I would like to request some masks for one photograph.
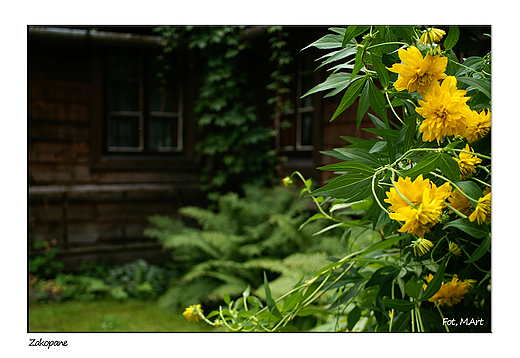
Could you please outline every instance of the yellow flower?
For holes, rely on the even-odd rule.
[[[459,158],[453,158],[458,162],[460,171],[460,180],[466,179],[472,176],[476,171],[475,166],[481,163],[481,159],[471,154],[463,152],[459,152]],[[463,151],[470,152],[474,152],[467,143]]]
[[[454,209],[467,216],[471,214],[473,208],[470,203],[467,197],[461,193],[458,189],[454,189],[452,193],[448,199],[448,202],[450,206],[454,208]],[[454,212],[450,210],[450,213]],[[463,192],[465,191],[461,189]]]
[[[462,252],[459,246],[455,243],[451,241],[449,243],[449,251],[455,255],[458,256],[462,255]]]
[[[435,43],[439,43],[442,38],[446,33],[445,31],[440,29],[434,28],[429,28],[425,31],[424,31],[419,41],[420,46],[421,45],[425,45]]]
[[[387,197],[384,201],[391,204],[389,208],[392,212],[389,214],[391,219],[405,222],[403,226],[397,231],[410,233],[422,238],[426,232],[438,222],[442,214],[442,210],[445,205],[444,201],[451,193],[452,188],[449,183],[444,183],[442,186],[438,187],[428,179],[423,179],[423,175],[419,175],[413,183],[409,177],[404,179],[400,177],[393,187],[386,193]]]
[[[291,178],[290,177],[286,177],[281,181],[283,181],[283,185],[287,187],[289,187],[293,182]]]
[[[479,113],[472,111],[472,116],[468,120],[466,134],[464,135],[468,140],[471,143],[483,137],[490,131],[491,123],[491,114],[489,110],[484,109]]]
[[[429,252],[434,245],[430,240],[422,238],[419,238],[411,243],[414,250],[414,255],[417,256],[421,256]]]
[[[203,311],[200,304],[196,304],[198,305],[191,305],[184,310],[183,315],[189,322],[197,322],[201,319],[201,315]]]
[[[434,56],[427,54],[424,58],[419,50],[416,47],[412,46],[407,49],[401,49],[397,52],[402,63],[395,64],[390,68],[386,68],[390,71],[399,74],[398,80],[394,83],[394,87],[399,91],[408,90],[408,92],[416,91],[421,94],[427,92],[431,86],[439,80],[445,78],[444,72],[446,69],[448,59],[445,57]]]
[[[463,296],[473,288],[476,280],[471,279],[463,282],[458,280],[457,275],[454,275],[452,281],[447,283],[442,283],[441,287],[435,295],[429,299],[430,302],[434,302],[436,305],[441,306],[447,305],[452,306],[460,302],[464,298]],[[428,284],[433,278],[433,275],[429,274],[427,280]],[[427,289],[427,285],[423,285],[423,289]]]
[[[468,217],[471,222],[477,221],[479,225],[484,222],[489,223],[491,220],[491,192],[489,191],[484,196],[480,198],[474,212]]]
[[[420,107],[416,108],[416,112],[425,118],[422,122],[419,128],[419,132],[423,133],[422,140],[428,142],[437,139],[438,144],[443,141],[443,136],[460,135],[465,135],[467,123],[472,116],[472,112],[466,103],[469,97],[464,97],[466,91],[456,89],[457,82],[456,78],[452,76],[448,76],[440,85],[435,81],[430,91],[423,96],[425,100],[418,100]]]

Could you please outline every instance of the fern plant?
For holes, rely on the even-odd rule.
[[[177,309],[198,302],[211,305],[222,298],[224,293],[239,296],[249,285],[258,297],[263,297],[263,272],[267,273],[273,294],[282,293],[304,276],[313,274],[318,269],[328,264],[327,257],[339,255],[348,249],[334,230],[328,231],[326,235],[312,236],[320,230],[318,222],[312,222],[299,229],[312,213],[307,210],[307,201],[299,199],[297,194],[284,187],[266,188],[249,185],[244,187],[244,196],[240,197],[235,193],[229,193],[220,197],[218,201],[218,208],[215,212],[207,209],[196,207],[185,207],[180,209],[183,219],[194,218],[200,227],[188,227],[182,220],[156,215],[148,219],[156,226],[145,231],[146,235],[161,242],[164,248],[172,250],[174,259],[181,267],[183,274],[171,282],[168,291],[159,300],[162,305]]]

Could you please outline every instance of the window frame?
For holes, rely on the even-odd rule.
[[[180,54],[181,67],[179,70],[182,75],[179,81],[179,110],[182,114],[179,121],[179,149],[175,150],[140,151],[132,150],[109,151],[107,92],[106,82],[107,76],[105,64],[108,54],[108,48],[116,46],[136,48],[141,52],[156,50],[160,48],[160,44],[152,41],[148,42],[143,41],[138,43],[101,43],[92,45],[92,125],[90,166],[94,170],[105,170],[109,169],[120,170],[194,170],[196,166],[195,162],[194,143],[193,135],[195,130],[187,97],[193,93],[193,86],[190,80],[191,74],[187,65]],[[145,135],[145,122],[140,119],[142,127],[140,137]],[[140,101],[144,98],[145,94],[141,92]],[[143,71],[142,64],[139,71]]]
[[[291,50],[292,54],[296,54],[294,63],[290,68],[290,72],[293,76],[293,82],[290,86],[290,99],[293,104],[291,108],[282,112],[280,119],[283,123],[284,117],[291,116],[291,122],[294,127],[294,142],[289,145],[282,144],[282,130],[284,129],[279,128],[277,141],[278,145],[278,149],[283,155],[303,157],[313,157],[320,146],[320,137],[319,114],[321,102],[321,98],[315,94],[311,95],[312,101],[312,106],[303,106],[304,101],[301,97],[308,91],[303,89],[303,81],[305,76],[312,76],[313,82],[311,88],[320,82],[321,77],[319,73],[315,72],[313,68],[304,69],[304,63],[303,54],[298,49],[306,44],[304,35],[297,35],[296,48]],[[303,116],[306,113],[312,113],[312,144],[308,145],[302,144]],[[313,48],[305,50],[316,54]]]

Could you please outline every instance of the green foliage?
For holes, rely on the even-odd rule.
[[[350,240],[354,228],[377,231],[382,239],[374,244],[364,243],[358,251],[349,251],[340,258],[332,257],[308,279],[300,278],[294,286],[278,297],[274,292],[274,281],[264,275],[263,290],[267,305],[263,305],[244,291],[243,297],[235,301],[226,301],[227,307],[210,312],[207,317],[216,317],[210,324],[224,326],[230,331],[299,331],[296,318],[309,315],[319,316],[323,324],[313,327],[315,331],[423,332],[453,331],[464,332],[490,332],[491,233],[490,202],[484,195],[491,187],[490,133],[482,132],[474,142],[466,133],[477,118],[467,113],[490,107],[491,86],[490,56],[467,58],[460,64],[453,52],[461,33],[457,27],[450,28],[442,44],[420,44],[419,39],[431,29],[418,26],[350,26],[345,29],[331,28],[331,33],[309,45],[329,51],[321,59],[323,65],[339,61],[329,79],[308,92],[331,90],[335,94],[344,93],[332,121],[358,100],[358,126],[370,107],[375,114],[367,113],[375,128],[367,129],[378,138],[369,140],[344,137],[350,144],[325,153],[340,161],[318,169],[333,171],[337,176],[317,190],[297,171],[283,181],[288,185],[296,175],[306,185],[300,193],[314,201],[318,211],[299,227],[304,229],[317,222],[325,222],[327,226],[318,230],[315,234],[343,230],[342,239]],[[458,90],[465,90],[468,98],[464,132],[440,132],[446,118],[442,113],[435,117],[438,141],[427,142],[421,134],[424,130],[420,125],[430,118],[422,117],[416,109],[422,105],[423,94],[395,89],[397,74],[383,70],[401,61],[397,56],[397,49],[414,46],[424,55],[447,57],[446,75],[456,76]],[[466,167],[457,164],[462,154],[470,154],[479,159],[467,176],[461,177]],[[398,179],[417,180],[420,176],[428,180],[428,187],[397,186]],[[339,208],[363,209],[363,218],[354,220],[341,215]],[[480,318],[483,325],[462,324],[465,317]],[[390,208],[389,202],[403,198],[404,205]],[[447,326],[444,317],[460,322],[457,326]],[[449,190],[443,194],[434,191],[443,186]],[[460,212],[449,199],[458,200]],[[433,204],[432,195],[438,195],[437,204]],[[470,144],[474,153],[462,148]],[[410,198],[414,195],[421,197],[412,203]],[[395,192],[395,199],[391,198],[391,187]]]
[[[29,248],[29,252],[36,251],[39,253],[29,258],[28,263],[28,272],[33,275],[39,278],[52,278],[62,271],[63,267],[63,263],[55,258],[58,251],[56,247],[52,247],[53,242],[55,245],[55,240],[50,242],[39,239],[36,239]]]
[[[169,280],[173,273],[165,268],[154,265],[148,264],[145,260],[139,259],[136,261],[112,268],[108,273],[104,280],[111,289],[110,293],[115,298],[124,298],[125,294],[121,292],[125,292],[128,297],[145,300],[157,298],[161,294],[165,292]]]
[[[146,236],[158,239],[166,249],[172,249],[174,260],[182,265],[184,273],[179,279],[173,280],[168,291],[161,299],[163,305],[175,308],[182,308],[193,302],[203,302],[210,303],[222,299],[223,292],[233,297],[239,295],[250,285],[252,292],[264,299],[262,272],[266,272],[272,285],[273,295],[281,294],[297,280],[304,275],[310,276],[313,271],[326,264],[328,255],[337,255],[347,250],[343,241],[339,240],[334,231],[327,232],[327,235],[313,236],[323,225],[317,222],[308,224],[302,230],[298,230],[308,217],[306,206],[307,201],[300,201],[297,195],[286,188],[278,187],[271,189],[248,185],[244,187],[244,196],[240,197],[235,193],[229,193],[219,198],[217,211],[194,207],[184,207],[180,211],[185,218],[196,219],[201,228],[186,227],[181,220],[162,216],[153,216],[148,219],[157,227],[145,231]]]
[[[93,301],[109,297],[121,301],[131,298],[142,300],[152,300],[165,292],[169,281],[175,272],[171,269],[149,264],[141,258],[133,262],[122,265],[109,265],[100,263],[85,265],[78,271],[73,273],[60,273],[51,279],[41,279],[31,274],[29,280],[29,292],[30,300],[42,302],[49,301],[65,301],[69,300],[82,301]]]
[[[225,193],[246,183],[264,185],[273,182],[272,171],[277,160],[271,149],[271,132],[262,119],[258,118],[254,104],[254,93],[249,83],[249,71],[245,71],[249,46],[241,37],[244,27],[237,26],[215,27],[192,27],[160,27],[155,30],[168,40],[164,48],[165,53],[178,48],[188,49],[193,65],[197,66],[197,97],[194,107],[200,139],[196,146],[196,150],[205,161],[202,190],[208,191],[210,199],[214,200],[220,194]]]

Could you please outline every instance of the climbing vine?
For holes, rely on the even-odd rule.
[[[160,27],[155,29],[165,40],[164,52],[168,52],[178,48],[187,49],[190,56],[190,60],[196,68],[197,91],[194,108],[198,132],[198,141],[195,145],[199,160],[203,162],[202,189],[207,192],[209,200],[214,200],[221,194],[231,190],[235,191],[245,183],[265,185],[273,181],[273,169],[276,162],[276,154],[271,150],[272,132],[259,117],[254,102],[254,92],[249,83],[251,72],[246,70],[247,64],[245,60],[249,46],[242,35],[245,28],[240,26],[227,27]]]

